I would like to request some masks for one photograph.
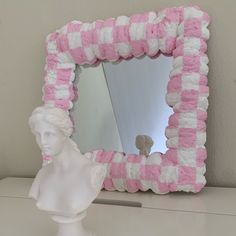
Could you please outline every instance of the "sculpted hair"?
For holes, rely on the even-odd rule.
[[[72,135],[73,129],[73,124],[67,112],[59,108],[51,107],[44,105],[46,106],[41,106],[34,109],[29,119],[29,125],[33,133],[34,133],[34,127],[36,123],[40,121],[44,121],[49,123],[57,127],[68,137],[69,137]]]

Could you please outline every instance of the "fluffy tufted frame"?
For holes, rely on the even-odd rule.
[[[77,97],[77,89],[74,84],[76,65],[96,65],[105,60],[110,61],[117,61],[145,55],[155,58],[160,54],[173,56],[173,69],[170,73],[170,80],[167,87],[166,101],[169,106],[173,108],[173,113],[170,117],[165,132],[167,139],[166,144],[169,149],[163,154],[158,152],[150,154],[148,158],[139,155],[122,153],[114,151],[96,150],[84,154],[96,161],[106,164],[108,171],[103,186],[106,190],[115,190],[133,192],[140,190],[145,191],[149,189],[158,194],[162,194],[174,191],[199,192],[206,185],[205,170],[206,149],[204,145],[206,141],[206,124],[209,89],[207,83],[208,66],[207,47],[206,42],[210,36],[207,27],[209,23],[209,16],[198,7],[176,7],[165,9],[159,12],[149,12],[142,14],[137,14],[130,17],[122,16],[105,20],[98,20],[92,23],[84,23],[77,21],[72,21],[47,37],[47,57],[45,69],[45,84],[43,88],[43,103],[69,111],[73,106],[73,102]],[[44,164],[51,160],[49,156],[43,156]]]

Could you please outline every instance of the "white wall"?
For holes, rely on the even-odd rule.
[[[211,20],[210,29],[211,37],[208,43],[208,54],[210,61],[209,83],[210,91],[207,127],[207,150],[208,154],[206,178],[210,186],[236,186],[236,160],[235,156],[236,124],[236,81],[235,50],[236,28],[234,24],[236,20],[236,0],[230,0],[221,1],[211,0],[124,0],[117,1],[105,0],[96,1],[92,0],[69,0],[65,1],[51,0],[23,0],[19,1],[13,0],[0,0],[0,105],[1,109],[0,136],[0,178],[7,176],[34,176],[42,164],[41,154],[33,136],[30,132],[27,121],[32,110],[37,106],[41,105],[42,91],[45,61],[45,40],[47,35],[73,20],[79,20],[83,22],[92,22],[97,19],[105,19],[122,15],[129,15],[149,11],[158,11],[164,8],[185,5],[197,5],[210,14]]]

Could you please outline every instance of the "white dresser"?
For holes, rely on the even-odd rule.
[[[166,195],[156,195],[151,192],[141,193],[123,193],[102,191],[94,203],[88,210],[88,215],[85,219],[85,225],[97,233],[97,236],[191,236],[236,236],[236,189],[232,188],[219,188],[207,187],[199,194],[173,193]],[[47,214],[37,209],[33,200],[29,199],[27,195],[32,182],[31,178],[6,178],[0,181],[0,236],[51,236],[56,235],[57,225],[49,218]]]

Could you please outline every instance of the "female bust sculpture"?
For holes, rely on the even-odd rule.
[[[31,188],[29,195],[37,201],[36,205],[39,209],[44,210],[55,216],[61,216],[74,218],[78,215],[84,212],[100,192],[106,173],[105,167],[101,164],[96,163],[82,155],[75,142],[70,137],[73,130],[73,125],[69,116],[66,112],[61,109],[45,106],[35,108],[29,120],[29,124],[33,133],[36,137],[36,141],[44,155],[52,156],[53,160],[52,162],[42,167],[36,176]]]

